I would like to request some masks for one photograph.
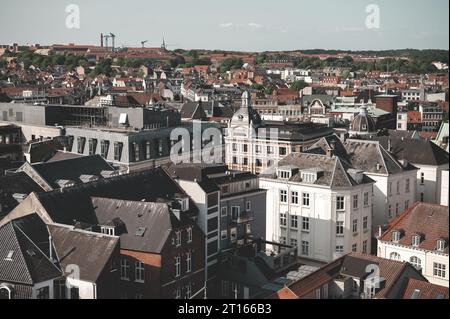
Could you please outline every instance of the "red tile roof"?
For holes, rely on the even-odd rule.
[[[408,119],[408,123],[415,124],[420,124],[421,122],[421,113],[418,111],[408,111],[407,114]]]
[[[382,241],[392,241],[392,232],[398,230],[402,232],[401,238],[398,244],[409,246],[412,246],[412,235],[421,235],[422,239],[419,245],[419,248],[435,251],[438,239],[445,239],[447,242],[444,252],[448,254],[449,220],[449,212],[448,207],[435,204],[424,203],[418,202],[405,211],[390,223],[389,227],[379,239]]]
[[[410,278],[408,282],[407,286],[403,295],[403,299],[410,299],[416,289],[420,291],[415,299],[437,299],[437,297],[441,295],[443,299],[449,299],[449,288],[432,284],[432,283],[422,281]]]

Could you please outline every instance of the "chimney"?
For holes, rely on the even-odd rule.
[[[392,146],[391,139],[388,139],[388,143],[387,147],[389,152],[392,152]]]
[[[376,169],[379,170],[381,169],[381,167],[380,163],[377,163],[376,165]]]
[[[100,46],[103,47],[103,33],[101,33],[100,36]]]
[[[378,237],[381,237],[382,235],[382,228],[383,227],[379,226],[378,231]]]
[[[336,141],[332,140],[330,142],[330,146],[332,150],[335,150],[336,145]]]
[[[333,150],[332,148],[328,148],[326,151],[326,155],[328,158],[332,158],[333,154]]]

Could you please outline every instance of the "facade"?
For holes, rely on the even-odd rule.
[[[443,170],[441,174],[441,188],[440,192],[441,196],[440,201],[440,205],[447,206],[449,206],[449,170],[447,169],[445,170]]]
[[[449,256],[448,252],[449,216],[448,207],[418,202],[410,208],[405,211],[396,219],[390,224],[388,229],[378,238],[378,256],[395,260],[407,262],[413,265],[433,284],[449,287]]]
[[[422,130],[428,132],[438,132],[442,123],[443,119],[444,113],[443,109],[438,105],[428,105],[420,104],[419,107],[419,112],[421,113],[422,125]]]
[[[276,122],[262,121],[259,114],[252,108],[250,95],[246,92],[244,92],[240,109],[235,113],[229,126],[225,139],[225,162],[231,169],[249,171],[253,173],[260,173],[286,156],[294,152],[298,152],[314,143],[323,136],[331,135],[333,131],[325,125],[318,125],[313,123],[303,124],[288,122]]]
[[[397,115],[397,122],[396,129],[399,130],[405,131],[408,130],[408,112],[398,112]]]
[[[367,176],[376,182],[373,187],[373,202],[372,234],[374,234],[380,225],[385,225],[401,212],[415,202],[416,188],[415,182],[418,169],[406,161],[400,162],[377,141],[372,141],[353,139],[348,139],[343,142],[335,136],[324,138],[312,146],[307,152],[311,153],[326,154],[329,149],[347,166],[361,171]]]
[[[370,253],[371,244],[373,186],[374,182],[360,171],[356,170],[345,165],[339,158],[331,154],[325,155],[301,153],[303,154],[292,154],[280,161],[278,166],[271,174],[263,173],[260,181],[261,187],[267,189],[267,210],[266,229],[266,238],[270,241],[275,241],[297,247],[299,256],[304,258],[327,262],[334,260],[351,251]]]

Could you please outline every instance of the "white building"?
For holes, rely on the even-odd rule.
[[[403,131],[407,131],[408,117],[408,113],[406,112],[398,112],[397,115],[397,122],[396,129],[399,130]]]
[[[447,169],[442,171],[441,174],[441,180],[440,205],[447,206],[449,206],[449,172],[448,167]]]
[[[370,253],[371,249],[372,203],[373,196],[372,191],[373,181],[360,171],[352,169],[343,163],[339,157],[333,155],[331,150],[326,155],[302,153],[289,155],[279,163],[278,167],[269,169],[260,176],[260,187],[268,190],[267,197],[266,240],[275,241],[298,247],[298,255],[304,258],[328,262],[352,251]]]
[[[408,262],[417,268],[421,270],[422,273],[431,283],[448,287],[449,285],[449,250],[448,246],[449,226],[449,214],[448,207],[423,203],[416,203],[393,222],[387,230],[378,239],[378,257]]]
[[[417,168],[406,162],[401,163],[391,154],[377,141],[372,141],[353,139],[349,139],[342,143],[336,136],[323,138],[308,150],[309,153],[318,153],[325,154],[329,148],[333,149],[333,153],[339,157],[346,167],[351,167],[363,171],[365,175],[376,181],[373,190],[373,210],[372,229],[373,233],[377,230],[379,225],[385,225],[402,211],[407,208],[415,202]]]

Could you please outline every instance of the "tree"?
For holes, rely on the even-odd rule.
[[[232,69],[237,69],[242,67],[243,63],[242,59],[240,59],[233,57],[234,58],[229,58],[224,60],[220,62],[220,72],[223,73],[224,73],[231,70]]]
[[[96,75],[103,74],[109,76],[110,76],[112,72],[112,68],[111,67],[112,63],[111,59],[107,58],[108,59],[101,59],[96,66],[94,70],[94,74]]]
[[[297,92],[301,90],[306,87],[308,87],[308,85],[305,81],[299,80],[300,81],[295,81],[291,84],[290,89],[291,91],[295,91]]]

